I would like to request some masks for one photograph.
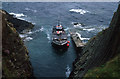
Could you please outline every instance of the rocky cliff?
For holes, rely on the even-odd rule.
[[[12,15],[11,15],[5,11],[3,10],[1,10],[3,14],[1,15],[5,15],[5,19],[6,18],[8,22],[12,23],[14,28],[18,31],[17,32],[21,33],[25,30],[28,30],[33,28],[34,26],[32,23],[22,20],[16,18]]]
[[[29,60],[28,51],[24,45],[24,44],[20,37],[19,36],[18,31],[17,33],[16,29],[19,30],[19,28],[23,27],[21,25],[21,23],[24,27],[24,23],[28,25],[29,25],[29,23],[21,20],[19,20],[16,18],[14,18],[11,16],[6,12],[2,10],[0,10],[0,15],[3,15],[1,16],[2,20],[2,77],[4,78],[8,78],[12,77],[13,79],[13,77],[18,78],[24,77],[25,78],[30,78],[32,77],[33,79],[33,70],[31,64]],[[20,31],[23,30],[23,29],[20,29]],[[17,27],[14,25],[18,25]],[[26,27],[28,27],[27,25]],[[25,29],[27,28],[23,28]],[[8,17],[9,16],[11,17]]]
[[[71,73],[69,78],[73,78],[71,79],[78,78],[82,78],[88,70],[99,66],[105,63],[110,60],[114,57],[118,55],[119,52],[120,54],[120,6],[119,4],[117,11],[115,12],[111,22],[109,26],[110,27],[106,29],[101,32],[98,33],[95,37],[91,38],[83,49],[82,52],[79,52],[78,56],[74,63],[73,62],[73,67],[74,67],[72,72]],[[88,75],[87,77],[89,77]],[[109,75],[108,77],[110,77]]]

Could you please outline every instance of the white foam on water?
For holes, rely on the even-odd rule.
[[[27,17],[27,15],[25,15],[22,13],[14,13],[12,12],[8,14],[13,15],[13,17],[21,20],[25,20],[25,19],[21,17]]]
[[[77,32],[76,33],[81,40],[89,40],[91,38],[85,38],[81,37],[81,34]]]
[[[22,40],[24,41],[28,41],[33,40],[33,38],[28,36],[27,34],[19,34],[20,38],[24,39]]]
[[[94,25],[90,26],[92,25],[81,28],[85,31],[92,32],[90,31],[95,32],[93,31],[99,32],[107,28],[107,26],[101,25],[99,27],[96,25]]]
[[[34,39],[31,37],[27,37],[22,41],[29,41]]]
[[[28,36],[29,35],[23,34],[19,34],[20,38],[24,38]]]
[[[23,17],[27,17],[27,15],[25,15],[22,13],[14,13],[12,12],[8,14],[13,15],[17,18]]]
[[[36,33],[42,31],[40,32],[44,31],[43,25],[40,29],[33,31],[33,33]]]
[[[43,25],[40,30],[43,31],[44,31]]]
[[[75,22],[70,23],[74,25],[73,27],[76,28],[83,28],[81,23]],[[74,24],[77,23],[76,25]]]
[[[76,28],[82,28],[82,24],[78,23],[79,24],[73,26]]]
[[[107,26],[101,25],[99,28],[98,26],[99,30],[100,31],[104,30],[108,27]]]
[[[28,41],[33,40],[32,36],[31,38],[30,35],[44,30],[44,28],[42,26],[40,29],[33,31],[30,30],[24,34],[19,34],[20,37],[23,38],[23,41]]]
[[[63,30],[67,31],[71,28],[68,27]]]
[[[44,28],[41,27],[41,28],[35,31],[34,32],[34,33],[38,32],[42,31],[40,32],[44,31]]]
[[[68,78],[71,72],[70,69],[69,65],[67,65],[65,74],[66,74],[67,79]]]
[[[50,40],[50,35],[51,34],[47,33],[47,39]]]
[[[34,31],[30,31],[25,34],[29,34],[27,35],[36,33],[40,32],[43,32],[44,31],[48,40],[50,41],[51,37],[50,39],[50,34],[48,30],[48,29],[43,28],[43,26],[40,26],[42,27]],[[51,32],[51,31],[50,30],[50,32]]]
[[[82,29],[86,31],[92,31],[96,29],[94,28],[88,28],[90,29],[87,28]]]
[[[23,18],[18,18],[18,19],[22,20],[26,20]]]
[[[32,33],[34,32],[31,31],[27,32],[27,34],[34,34]]]
[[[50,32],[48,30],[45,30],[46,36],[47,40],[48,38],[48,42],[49,44],[51,39]]]
[[[44,31],[44,28],[42,26],[41,28],[36,30],[32,32],[33,31],[30,31],[26,34],[31,34],[36,33],[42,31],[40,32]]]
[[[41,31],[41,29],[40,29],[33,31],[33,33],[36,33]]]
[[[80,13],[82,15],[86,14],[84,13],[89,13],[89,11],[81,9],[72,9],[68,11],[73,12]]]
[[[37,23],[32,23],[34,25]]]
[[[33,23],[30,21],[23,18],[28,16],[26,15],[25,15],[22,13],[14,13],[12,12],[8,14],[13,15],[13,17],[18,18],[16,19],[24,20],[33,24],[34,25],[37,23]]]
[[[69,37],[70,37],[70,34],[66,35]]]
[[[40,32],[44,31],[44,29],[42,26],[40,29],[34,31],[30,31],[25,34],[32,34],[42,31]]]

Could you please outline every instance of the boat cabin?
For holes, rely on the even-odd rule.
[[[59,26],[56,26],[56,30],[58,31],[62,31],[63,27],[61,25],[57,25]]]

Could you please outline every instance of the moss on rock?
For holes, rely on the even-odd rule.
[[[109,61],[105,64],[104,64],[99,67],[98,67],[88,70],[89,71],[85,74],[84,79],[93,78],[93,77],[97,79],[100,79],[104,77],[104,78],[108,78],[112,77],[118,79],[120,78],[120,74],[119,76],[120,70],[120,66],[119,68],[120,64],[120,54],[118,55],[114,58]]]
[[[33,78],[34,78],[33,75],[33,71],[32,66],[29,60],[28,51],[26,47],[25,47],[23,42],[21,38],[20,38],[18,33],[14,27],[14,24],[13,24],[5,18],[8,16],[7,13],[2,10],[0,10],[0,14],[4,15],[2,17],[2,73],[3,71],[2,76],[4,78],[21,78],[21,77],[26,79]],[[6,13],[6,15],[4,14],[2,13]]]

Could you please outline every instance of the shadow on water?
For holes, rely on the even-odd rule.
[[[53,52],[59,55],[64,55],[65,51],[66,53],[68,49],[56,48],[51,45],[52,49]]]

